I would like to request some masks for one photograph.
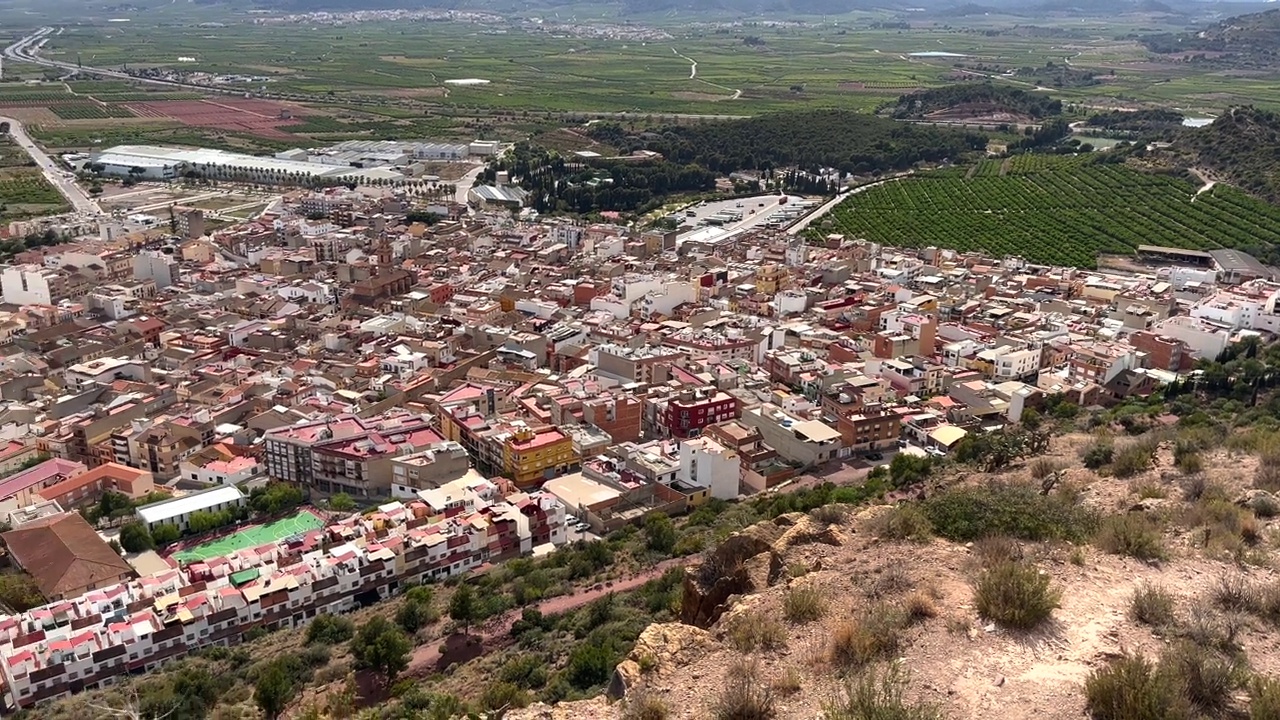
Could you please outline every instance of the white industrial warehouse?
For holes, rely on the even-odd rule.
[[[255,182],[283,182],[298,181],[305,178],[404,179],[404,174],[386,167],[364,168],[258,156],[208,149],[139,145],[122,145],[109,148],[92,156],[89,162],[102,165],[101,174],[110,176],[127,177],[131,175],[143,180],[165,180],[178,178],[190,171],[195,171],[206,177],[234,179],[239,176]]]

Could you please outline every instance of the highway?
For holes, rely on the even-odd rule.
[[[99,215],[102,211],[96,201],[92,198],[75,182],[74,178],[65,174],[56,161],[35,144],[26,133],[23,127],[16,119],[0,116],[0,123],[8,123],[10,135],[18,146],[27,152],[42,171],[45,177],[68,201],[76,212]]]

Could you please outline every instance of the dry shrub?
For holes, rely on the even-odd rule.
[[[1235,651],[1239,647],[1238,637],[1247,624],[1247,620],[1244,615],[1238,612],[1223,612],[1208,604],[1201,602],[1191,605],[1187,610],[1185,623],[1179,628],[1184,637],[1198,645],[1227,652]]]
[[[621,720],[666,720],[670,715],[669,708],[660,699],[643,690],[628,695],[623,707]]]
[[[1037,481],[1042,480],[1059,471],[1062,467],[1057,461],[1051,458],[1041,456],[1032,461],[1029,467],[1030,476]]]
[[[1015,562],[1023,559],[1023,549],[1016,539],[1007,536],[1001,535],[985,536],[973,543],[972,551],[980,566],[984,568],[1007,562]]]
[[[920,590],[916,590],[907,595],[903,602],[903,610],[908,624],[916,624],[937,617],[938,609],[934,599],[931,595]]]
[[[1131,602],[1130,613],[1135,621],[1155,627],[1162,627],[1171,626],[1175,620],[1175,610],[1176,604],[1172,594],[1162,587],[1158,585],[1143,583],[1136,588]]]
[[[844,523],[848,516],[850,510],[848,506],[837,504],[821,506],[812,510],[809,514],[816,521],[828,525],[836,525]]]
[[[1130,655],[1126,654],[1092,673],[1085,683],[1086,707],[1093,720],[1189,720],[1194,714],[1176,678],[1139,654]]]
[[[758,650],[772,650],[783,646],[786,641],[786,629],[778,620],[750,610],[735,618],[728,629],[727,637],[731,646],[744,654]]]
[[[1136,475],[1149,469],[1159,444],[1157,439],[1152,437],[1146,437],[1116,450],[1111,463],[1112,472],[1115,477],[1126,478]]]
[[[913,583],[904,566],[900,562],[883,567],[872,581],[866,591],[867,596],[872,599],[880,599],[906,590],[912,587]]]
[[[927,542],[932,536],[932,526],[927,517],[917,504],[905,504],[898,506],[876,518],[872,524],[872,531],[879,538],[893,540],[910,540],[914,542]]]
[[[1280,680],[1265,676],[1257,676],[1250,685],[1249,692],[1250,696],[1249,713],[1249,720],[1280,720]]]
[[[1150,480],[1135,482],[1131,490],[1136,495],[1141,499],[1162,499],[1167,498],[1168,494],[1167,490],[1162,486],[1155,482]]]
[[[716,720],[770,720],[776,716],[775,701],[772,688],[759,679],[757,668],[753,662],[737,661],[727,671],[723,687],[712,706],[711,715]]]
[[[1225,499],[1217,498],[1209,499],[1208,493],[1200,501],[1189,507],[1182,513],[1181,523],[1193,531],[1192,538],[1212,553],[1228,556],[1238,561],[1245,559],[1248,548],[1257,545],[1262,539],[1262,532],[1259,522],[1252,512]]]
[[[1269,492],[1280,491],[1280,448],[1270,447],[1260,455],[1255,473],[1254,486]]]
[[[834,698],[823,704],[822,717],[826,720],[943,720],[944,716],[940,708],[929,704],[908,702],[903,695],[908,679],[897,664],[890,664],[882,669],[869,669],[846,681]]]
[[[1166,555],[1163,545],[1161,531],[1157,523],[1145,513],[1134,512],[1111,516],[1103,519],[1094,543],[1103,551],[1149,561],[1165,559]]]
[[[799,692],[802,688],[802,682],[799,670],[793,667],[788,667],[783,675],[773,681],[772,687],[777,694],[782,695],[792,695]]]
[[[1168,671],[1176,678],[1186,697],[1200,712],[1211,717],[1220,714],[1227,706],[1235,690],[1243,686],[1247,678],[1247,669],[1237,653],[1225,654],[1183,640],[1169,648],[1161,658],[1161,668]]]
[[[980,615],[1004,627],[1019,630],[1030,630],[1049,618],[1053,610],[1059,606],[1062,591],[1053,587],[1049,578],[1032,565],[1020,562],[1005,562],[984,570],[979,576],[975,584],[975,605]]]
[[[896,652],[901,642],[901,632],[906,620],[902,611],[886,603],[876,603],[862,610],[859,616],[841,624],[833,634],[828,649],[828,662],[842,669],[853,669],[862,667],[874,661],[885,658]]]
[[[827,604],[820,591],[811,585],[791,587],[784,600],[784,614],[788,622],[799,624],[815,621],[825,615]]]
[[[1227,573],[1219,577],[1211,592],[1213,602],[1220,608],[1227,611],[1240,612],[1251,612],[1257,603],[1257,593],[1251,582],[1240,573]]]

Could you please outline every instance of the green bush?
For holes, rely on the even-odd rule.
[[[1152,439],[1146,438],[1125,446],[1115,452],[1111,465],[1113,476],[1120,478],[1127,478],[1150,469],[1158,443]]]
[[[1111,463],[1114,456],[1114,447],[1110,440],[1102,439],[1098,439],[1085,448],[1082,454],[1082,462],[1085,467],[1093,470],[1097,470]]]
[[[1059,494],[1042,495],[1038,489],[1026,484],[1006,483],[991,483],[986,485],[954,488],[932,496],[923,503],[922,508],[937,534],[956,542],[967,542],[991,535],[1007,535],[1018,539],[1035,541],[1052,540],[1083,541],[1092,534],[1096,525],[1096,516],[1069,498]]]
[[[344,616],[320,614],[307,626],[306,641],[309,644],[319,643],[331,645],[349,641],[355,632],[355,626],[352,620]]]
[[[890,463],[889,473],[891,484],[895,487],[903,487],[919,483],[926,479],[933,469],[933,461],[931,457],[913,455],[906,453],[898,453]]]
[[[483,709],[491,711],[503,711],[516,708],[523,708],[529,704],[530,698],[526,692],[513,684],[501,681],[488,685],[481,696],[480,704]]]
[[[1175,619],[1175,601],[1172,595],[1162,587],[1158,585],[1143,583],[1136,588],[1131,601],[1130,614],[1134,620],[1144,624],[1156,627],[1164,627],[1171,626]]]
[[[1140,654],[1122,656],[1096,671],[1087,679],[1085,684],[1086,708],[1094,720],[1190,720],[1193,715],[1190,705],[1176,679]]]
[[[907,683],[904,672],[897,664],[890,664],[880,670],[870,669],[846,680],[833,699],[823,704],[823,716],[825,720],[943,720],[944,716],[940,708],[926,703],[911,703],[906,700],[903,692]]]
[[[929,519],[921,508],[915,504],[904,504],[895,507],[877,518],[873,525],[873,530],[878,537],[893,540],[909,540],[917,542],[927,542],[932,535],[932,527]]]
[[[1166,555],[1160,529],[1154,520],[1144,513],[1135,512],[1111,516],[1104,519],[1095,538],[1095,544],[1102,550],[1112,554],[1128,556],[1138,559],[1151,561],[1164,559]]]
[[[512,684],[523,689],[537,689],[543,687],[546,683],[548,678],[545,661],[536,655],[526,654],[514,657],[503,664],[498,673],[498,678],[503,682]]]
[[[984,570],[979,576],[975,584],[975,604],[980,615],[1004,627],[1021,630],[1034,628],[1049,618],[1053,610],[1059,606],[1061,591],[1051,586],[1050,578],[1032,565],[1020,562],[1004,562]]]
[[[793,586],[788,592],[784,600],[784,614],[788,622],[799,624],[815,621],[823,616],[826,611],[826,602],[819,590],[811,585]]]

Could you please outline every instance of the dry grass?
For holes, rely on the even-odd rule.
[[[832,636],[828,648],[827,660],[833,665],[844,670],[860,668],[874,661],[886,658],[897,651],[901,642],[901,633],[906,621],[903,611],[886,603],[876,603],[864,609],[860,616],[838,626]]]
[[[758,612],[746,612],[734,619],[727,630],[727,639],[730,645],[740,652],[747,653],[759,650],[772,650],[784,646],[786,641],[786,628],[777,620]]]
[[[927,517],[917,504],[905,504],[898,506],[876,518],[871,524],[871,530],[877,537],[890,540],[909,540],[915,542],[927,542],[932,536],[932,525]]]
[[[753,662],[737,661],[728,669],[722,688],[711,709],[711,717],[715,720],[770,720],[776,716],[775,700],[772,688],[760,680],[757,667]]]
[[[772,688],[778,695],[785,696],[793,695],[799,692],[802,688],[802,682],[801,675],[798,669],[794,667],[789,667],[782,675],[774,680],[772,684]]]
[[[939,612],[934,598],[924,591],[916,590],[907,595],[903,602],[903,608],[908,624],[917,624],[938,616]]]
[[[1156,521],[1144,513],[1127,513],[1108,517],[1103,520],[1094,542],[1101,550],[1114,554],[1127,556],[1142,560],[1152,561],[1165,559],[1167,554],[1163,545],[1160,528]]]
[[[640,690],[628,696],[623,706],[621,720],[666,720],[671,715],[667,705],[655,696],[647,692]]]
[[[1131,602],[1130,615],[1136,621],[1154,627],[1162,627],[1171,626],[1175,621],[1176,602],[1171,594],[1161,586],[1144,583],[1136,588]]]
[[[1053,587],[1049,578],[1032,565],[1020,562],[1005,562],[984,570],[975,583],[975,605],[980,615],[991,620],[1004,627],[1019,630],[1029,630],[1047,620],[1060,603],[1061,591]]]
[[[820,619],[825,613],[827,609],[827,604],[819,589],[811,585],[804,585],[791,588],[784,599],[784,614],[788,622],[795,624],[801,624],[810,622]]]
[[[972,551],[981,568],[987,568],[1004,563],[1023,560],[1023,549],[1017,540],[1008,536],[998,535],[983,537],[973,543]]]

